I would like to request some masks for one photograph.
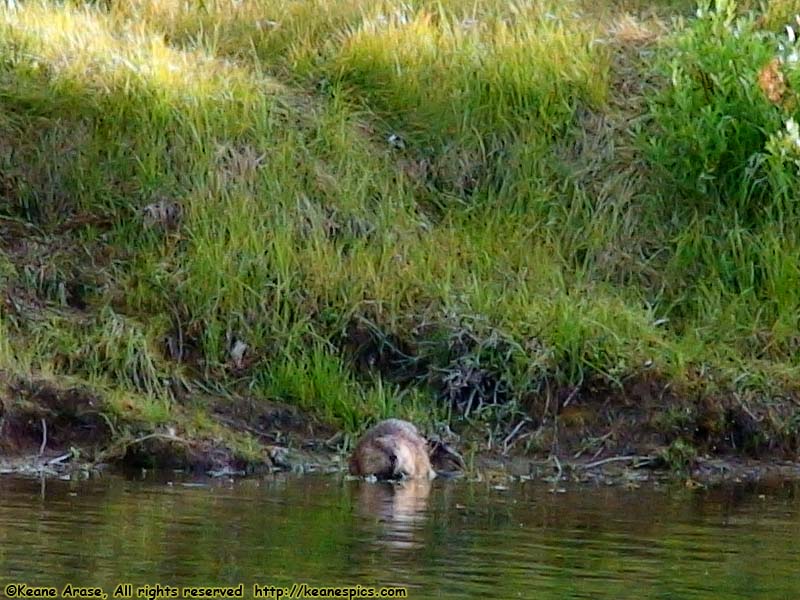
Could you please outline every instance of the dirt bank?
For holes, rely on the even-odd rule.
[[[761,479],[767,477],[800,478],[800,464],[791,460],[792,451],[769,431],[769,414],[753,414],[748,407],[708,401],[698,405],[671,397],[666,404],[653,381],[632,386],[624,394],[570,393],[557,403],[559,410],[536,419],[533,415],[506,426],[501,436],[489,423],[463,419],[457,432],[445,427],[436,436],[463,452],[467,466],[464,478],[495,481],[499,486],[510,480],[547,480],[557,492],[559,484],[568,481],[636,487],[645,480],[673,480],[692,486]],[[289,405],[248,398],[205,398],[203,415],[214,427],[192,428],[190,421],[198,419],[197,413],[186,408],[172,412],[179,418],[164,426],[111,414],[102,394],[85,386],[61,386],[44,379],[26,379],[2,374],[2,415],[0,419],[0,472],[44,476],[81,476],[110,467],[180,469],[214,477],[254,475],[277,471],[338,473],[346,470],[346,456],[354,438]]]
[[[28,380],[0,374],[2,397],[0,424],[0,472],[33,473],[47,475],[90,471],[114,466],[187,470],[212,476],[253,474],[279,470],[309,471],[330,468],[335,462],[337,436],[333,430],[304,415],[292,407],[275,403],[222,399],[206,403],[201,416],[211,422],[198,429],[191,421],[199,418],[197,409],[177,408],[173,412],[174,422],[160,426],[134,417],[124,418],[110,411],[102,396],[85,386],[62,387],[43,379]]]

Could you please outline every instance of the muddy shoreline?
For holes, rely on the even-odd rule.
[[[485,482],[500,491],[513,482],[535,482],[548,484],[554,494],[563,491],[563,486],[571,484],[617,486],[634,490],[646,484],[663,483],[694,488],[709,488],[725,484],[750,484],[765,481],[800,481],[800,463],[787,461],[765,461],[734,457],[718,458],[701,458],[688,470],[682,472],[640,466],[632,457],[612,457],[621,459],[598,466],[588,462],[545,459],[519,456],[503,457],[486,455],[476,457],[471,469],[452,478],[471,483]],[[226,468],[204,471],[195,466],[173,467],[156,466],[153,470],[160,472],[181,472],[207,479],[255,477],[278,473],[291,473],[297,475],[347,476],[346,454],[299,451],[287,451],[288,458],[280,467],[271,461],[245,469]],[[130,466],[122,462],[108,463],[90,462],[68,453],[57,456],[35,455],[0,456],[0,476],[15,476],[77,480],[92,478],[102,473],[131,471]]]
[[[174,413],[183,417],[162,425],[110,416],[107,402],[99,392],[84,386],[64,386],[45,379],[6,377],[0,419],[0,473],[42,477],[85,477],[110,468],[179,470],[212,477],[244,477],[277,472],[346,474],[347,457],[357,438],[291,405],[251,398],[204,398],[201,413],[186,406]],[[468,468],[460,476],[468,480],[489,481],[501,487],[511,481],[548,480],[556,490],[564,481],[636,487],[646,481],[674,481],[691,487],[730,482],[750,482],[768,478],[800,479],[800,464],[779,445],[772,449],[765,445],[756,455],[750,446],[740,444],[738,451],[732,447],[741,432],[735,428],[718,434],[713,444],[696,442],[708,433],[695,429],[694,445],[685,441],[687,436],[667,435],[657,427],[642,425],[659,421],[650,403],[628,404],[625,420],[620,417],[620,410],[605,401],[606,413],[591,426],[587,414],[594,409],[586,400],[576,399],[571,411],[562,410],[550,421],[543,419],[534,430],[529,419],[507,425],[502,441],[484,432],[498,423],[464,421],[456,433],[446,425],[445,435],[431,434],[461,452]],[[543,442],[536,452],[511,442],[520,436],[537,437]],[[191,429],[199,415],[213,423],[213,427]],[[761,433],[754,429],[749,435],[756,439]],[[723,446],[718,439],[729,439],[731,444]]]
[[[135,440],[127,452],[103,461],[104,451],[111,457],[112,452],[91,447],[49,448],[44,451],[22,451],[0,455],[0,475],[79,480],[94,477],[102,473],[136,470],[147,471],[177,471],[208,479],[256,477],[279,473],[303,475],[346,476],[348,452],[341,448],[332,448],[324,439],[308,440],[297,446],[276,446],[266,449],[262,461],[241,461],[230,449],[199,444],[187,452],[186,441],[175,436],[154,434],[143,440]],[[777,459],[769,460],[733,456],[717,457],[698,457],[683,469],[671,468],[655,455],[618,455],[595,460],[550,456],[503,455],[496,452],[471,452],[467,471],[445,476],[469,482],[485,482],[499,490],[514,482],[546,482],[554,493],[563,491],[562,486],[574,484],[619,486],[634,490],[648,483],[664,483],[692,488],[703,488],[726,484],[747,484],[767,480],[800,480],[800,462]]]

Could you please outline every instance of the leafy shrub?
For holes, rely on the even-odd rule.
[[[650,160],[681,195],[698,203],[710,199],[715,207],[722,205],[738,209],[744,216],[791,187],[783,172],[785,162],[774,158],[781,151],[776,143],[768,143],[771,137],[783,130],[785,121],[797,110],[793,82],[800,83],[792,28],[786,28],[787,34],[762,30],[754,14],[739,15],[734,0],[716,0],[713,6],[708,2],[701,3],[696,18],[667,40],[667,47],[659,67],[661,75],[669,77],[669,83],[651,102],[650,108],[656,127],[647,144]],[[796,178],[796,170],[792,165],[792,179]]]

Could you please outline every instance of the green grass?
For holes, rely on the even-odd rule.
[[[788,43],[783,29],[800,5],[772,2],[767,13],[721,1],[697,17],[682,4],[594,6],[579,2],[279,0],[211,1],[139,0],[132,2],[23,2],[0,13],[0,226],[3,230],[0,370],[78,378],[141,403],[154,422],[167,422],[176,382],[295,403],[351,431],[391,414],[429,422],[466,411],[493,404],[538,415],[556,390],[599,384],[616,389],[642,377],[709,392],[746,390],[759,399],[797,387],[797,336],[800,305],[800,252],[795,203],[800,155],[784,124],[796,113],[800,68],[787,61],[783,67],[790,92],[782,103],[770,102],[757,83],[762,68]],[[155,225],[143,212],[156,202],[176,209],[174,222]]]

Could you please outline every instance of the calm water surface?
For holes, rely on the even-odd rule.
[[[83,482],[0,479],[0,585],[18,581],[32,585],[101,585],[110,593],[118,583],[183,585],[244,584],[248,598],[253,583],[286,586],[299,582],[315,585],[407,586],[409,598],[800,598],[799,526],[800,522],[800,488],[789,483],[699,491],[667,486],[634,490],[576,485],[553,495],[546,485],[526,482],[499,491],[484,483],[441,481],[400,487],[343,480],[337,476],[280,477],[239,481],[138,480],[114,476]]]

